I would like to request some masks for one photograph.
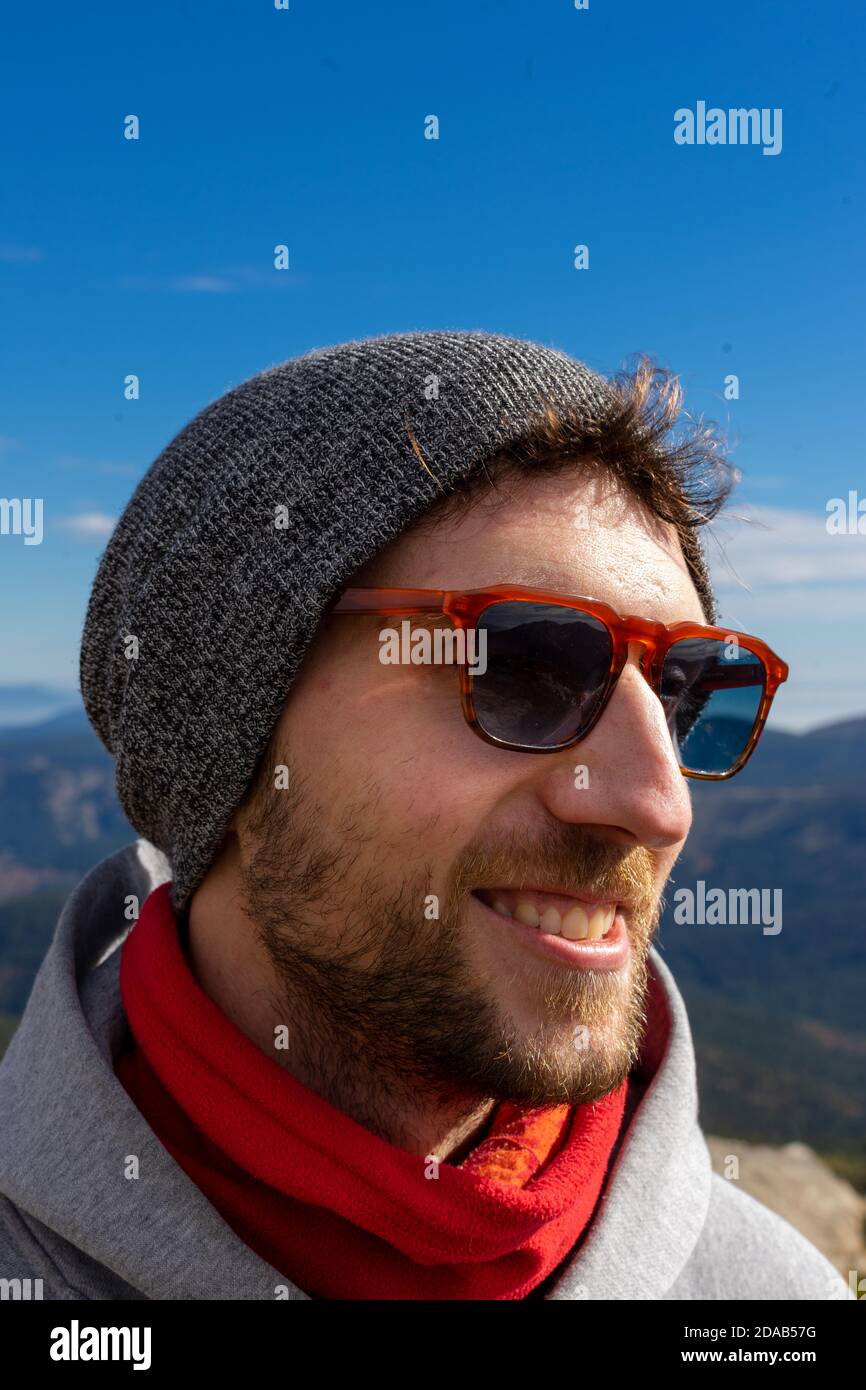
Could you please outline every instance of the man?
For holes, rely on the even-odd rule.
[[[731,485],[711,435],[675,431],[678,388],[646,367],[610,382],[558,351],[480,332],[394,335],[308,354],[255,377],[208,407],[162,453],[135,492],[102,559],[88,611],[80,663],[86,711],[116,761],[120,800],[142,840],[96,867],[71,897],[0,1075],[4,1128],[0,1149],[0,1272],[44,1279],[45,1297],[423,1299],[824,1299],[847,1296],[842,1279],[796,1231],[712,1171],[697,1119],[694,1059],[683,999],[652,944],[664,885],[690,828],[689,773],[725,779],[750,755],[785,664],[757,639],[718,629],[698,528],[719,509]]]

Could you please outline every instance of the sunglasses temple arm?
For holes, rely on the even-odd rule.
[[[753,678],[743,678],[732,672],[703,678],[700,683],[700,691],[707,692],[752,687],[760,684]]]
[[[330,611],[336,615],[356,614],[371,615],[405,615],[443,612],[445,596],[444,592],[424,590],[413,590],[365,589],[356,594],[350,590],[344,593]]]

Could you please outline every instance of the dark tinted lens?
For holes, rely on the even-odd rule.
[[[757,656],[734,643],[712,639],[694,638],[676,643],[667,653],[662,674],[662,700],[681,766],[688,771],[718,773],[729,771],[744,751],[755,724],[764,691],[765,673],[763,664]]]
[[[487,607],[478,620],[479,640],[486,640],[486,673],[473,676],[472,687],[476,716],[482,729],[493,738],[530,749],[555,748],[577,737],[589,727],[601,701],[611,662],[612,650],[609,632],[597,618],[563,606],[524,602],[500,602]]]

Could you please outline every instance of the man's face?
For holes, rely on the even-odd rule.
[[[563,752],[542,755],[501,750],[480,740],[463,721],[455,666],[383,665],[378,634],[399,619],[333,616],[322,623],[276,730],[289,787],[276,787],[272,765],[237,821],[246,904],[299,1028],[293,1031],[318,1074],[359,1065],[393,1087],[432,1087],[440,1097],[492,1097],[538,1104],[594,1100],[622,1082],[636,1059],[644,1016],[647,955],[666,878],[690,828],[690,798],[676,760],[661,704],[639,673],[633,651],[609,705],[588,738]],[[359,585],[468,590],[497,583],[528,584],[604,600],[618,611],[661,621],[706,621],[673,531],[650,518],[631,496],[616,495],[608,477],[587,477],[575,470],[502,485],[508,500],[477,504],[439,529],[406,533],[355,577]],[[515,924],[519,904],[565,912],[595,899],[616,907],[629,949],[610,969],[558,958],[539,945],[541,930]]]

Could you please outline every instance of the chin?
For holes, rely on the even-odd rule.
[[[566,1001],[548,999],[546,1008],[521,1008],[510,1001],[503,1004],[500,1015],[510,1021],[504,1025],[502,1042],[491,1047],[491,1067],[498,1075],[500,1098],[537,1105],[591,1103],[622,1084],[638,1057],[644,1019],[641,995],[636,996],[631,970],[572,980]]]

